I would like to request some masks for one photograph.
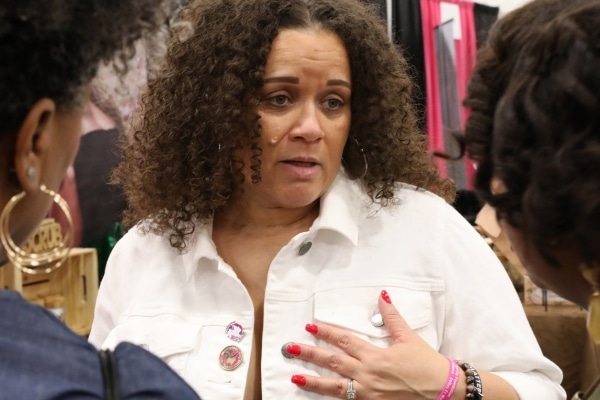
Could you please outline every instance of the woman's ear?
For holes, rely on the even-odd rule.
[[[17,132],[14,160],[14,166],[18,180],[22,189],[28,192],[37,190],[41,184],[40,179],[42,165],[50,144],[50,132],[52,119],[55,117],[56,107],[55,102],[47,98],[43,98],[36,102],[30,109]]]

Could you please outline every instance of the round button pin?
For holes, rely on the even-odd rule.
[[[227,325],[225,332],[227,337],[232,340],[238,342],[242,340],[242,339],[245,335],[242,325],[234,321]]]
[[[232,345],[224,348],[221,352],[219,356],[220,365],[223,370],[230,371],[236,369],[242,363],[243,359],[241,350],[236,346]]]
[[[312,246],[312,242],[309,241],[302,244],[299,249],[299,255],[304,255],[309,251]]]

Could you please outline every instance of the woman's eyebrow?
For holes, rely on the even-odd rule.
[[[272,77],[263,79],[264,84],[276,82],[285,83],[299,84],[299,79],[295,77],[280,76],[278,77]],[[351,84],[347,81],[342,79],[332,79],[327,82],[327,86],[343,86],[351,88]]]

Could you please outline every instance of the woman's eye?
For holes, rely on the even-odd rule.
[[[343,103],[341,100],[334,98],[330,98],[332,99],[327,99],[325,102],[326,107],[331,110],[336,110],[342,107]]]
[[[289,100],[286,95],[278,95],[274,96],[269,99],[269,103],[276,106],[283,106],[287,104],[288,104]]]

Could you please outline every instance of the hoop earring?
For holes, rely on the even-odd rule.
[[[22,249],[14,242],[10,236],[9,225],[11,212],[16,205],[25,195],[24,191],[12,197],[5,206],[0,216],[0,240],[7,253],[7,257],[14,266],[21,271],[32,275],[49,273],[60,267],[68,257],[73,243],[73,223],[68,204],[59,194],[49,189],[45,185],[41,185],[40,190],[51,197],[53,202],[57,203],[65,215],[69,228],[67,233],[58,246],[43,251],[39,253],[28,252]]]
[[[594,292],[591,297],[588,307],[587,326],[589,334],[596,344],[600,344],[600,292],[598,288],[598,284],[600,276],[600,266],[596,265],[591,267],[584,263],[581,263],[580,269],[584,278],[592,285]]]
[[[360,175],[360,179],[364,178],[367,174],[368,170],[368,164],[367,160],[366,155],[363,148],[355,137],[353,137],[353,140],[359,150],[364,162],[365,168],[361,176]]]

